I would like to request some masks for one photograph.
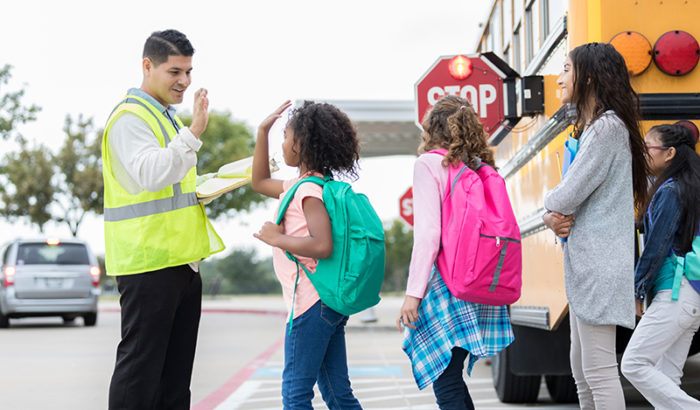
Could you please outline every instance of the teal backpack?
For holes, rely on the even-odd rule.
[[[299,275],[299,266],[305,271],[323,303],[337,312],[348,316],[376,305],[380,300],[379,294],[384,277],[385,260],[384,230],[381,222],[366,196],[354,192],[348,183],[331,180],[329,176],[323,178],[311,176],[299,181],[291,187],[281,202],[276,223],[280,224],[289,205],[301,183],[311,182],[323,187],[323,201],[330,218],[333,242],[333,251],[328,259],[319,259],[315,273],[310,273],[290,252],[285,252],[287,257],[297,264],[297,275],[295,283],[295,294]],[[290,318],[290,333],[292,327],[293,303]]]
[[[675,264],[676,270],[675,268],[674,282],[672,290],[672,300],[678,300],[679,293],[682,276],[686,276],[690,284],[696,291],[700,293],[700,232],[696,235],[692,243],[691,251],[687,253],[682,257],[674,254]]]

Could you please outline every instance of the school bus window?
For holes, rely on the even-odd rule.
[[[525,11],[525,20],[524,24],[525,34],[525,68],[530,62],[534,54],[533,23],[532,12],[532,8],[528,7]]]
[[[523,13],[523,11],[524,5],[523,0],[513,0],[513,24],[516,25],[520,25]]]
[[[504,33],[510,33],[513,26],[513,0],[502,0],[503,19]],[[505,40],[506,45],[508,44],[510,39],[510,35],[508,34]]]
[[[484,35],[485,40],[485,44],[483,48],[483,51],[493,51],[494,49],[494,40],[491,28],[489,25]]]
[[[520,36],[520,26],[518,26],[514,32],[513,37],[513,42],[512,46],[513,50],[513,67],[516,72],[520,73],[521,69],[521,54],[520,49],[521,45]]]
[[[547,24],[549,29],[547,30],[549,35],[549,30],[557,26],[557,24],[562,17],[564,16],[565,12],[565,2],[556,0],[550,2],[549,0],[542,0],[543,3],[547,3],[547,16],[548,20]],[[541,40],[544,41],[545,37]]]
[[[489,22],[489,33],[493,38],[491,51],[498,53],[502,52],[501,51],[503,46],[502,39],[501,14],[501,6],[500,2],[497,2],[494,9]]]
[[[549,10],[549,0],[540,0],[539,5],[539,11],[540,33],[540,44],[544,42],[548,35],[550,31]]]

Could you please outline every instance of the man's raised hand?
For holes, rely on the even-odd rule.
[[[193,118],[191,126],[189,128],[196,138],[199,138],[201,134],[205,131],[208,121],[208,109],[209,101],[207,97],[208,90],[201,88],[195,92],[195,96],[193,110]]]

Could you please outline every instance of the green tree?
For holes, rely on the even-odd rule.
[[[55,188],[51,182],[55,170],[52,164],[52,156],[49,150],[43,145],[29,146],[28,142],[21,140],[19,144],[19,150],[5,155],[0,164],[0,197],[4,205],[1,211],[3,216],[12,221],[26,216],[32,224],[36,224],[42,233],[44,224],[52,219],[50,206],[54,199]]]
[[[198,175],[215,172],[223,165],[253,155],[254,137],[245,124],[234,120],[229,112],[222,112],[212,111],[209,115],[209,120],[206,130],[200,137],[203,142],[202,148],[198,151]],[[230,192],[213,201],[206,206],[207,213],[210,218],[215,219],[221,216],[231,216],[238,212],[247,210],[259,203],[266,201],[265,197],[254,192],[249,184]],[[191,124],[191,115],[185,113],[181,118],[185,124]]]
[[[50,153],[43,145],[35,144],[31,145],[18,131],[19,125],[35,120],[40,109],[37,105],[25,106],[22,102],[24,88],[17,91],[9,91],[5,89],[11,77],[12,66],[5,65],[0,68],[0,140],[14,140],[18,146],[19,151],[5,154],[0,161],[0,214],[11,221],[29,214],[42,231],[44,223],[50,220],[49,207],[53,193],[53,189],[49,182],[51,178]],[[17,196],[23,198],[16,202],[11,199]]]
[[[15,139],[19,143],[26,142],[22,135],[17,131],[18,125],[35,120],[37,114],[40,110],[39,106],[33,105],[27,107],[22,104],[21,100],[24,95],[24,89],[12,92],[2,90],[11,77],[11,73],[12,67],[9,65],[0,66],[0,140],[7,140],[11,138]]]
[[[257,260],[255,251],[251,249],[233,249],[229,254],[222,258],[205,260],[200,267],[204,286],[203,293],[208,294],[256,294],[279,293],[281,289],[274,273],[271,258]]]
[[[78,229],[86,214],[90,213],[103,214],[103,185],[101,152],[102,130],[94,131],[92,118],[85,119],[81,114],[75,121],[68,114],[65,119],[63,130],[66,138],[62,147],[54,157],[54,163],[57,170],[56,177],[56,191],[54,195],[54,202],[58,210],[52,217],[56,222],[67,224],[73,236],[77,236]]]
[[[24,217],[37,226],[43,233],[43,226],[50,220],[60,223],[66,223],[73,236],[77,236],[80,225],[87,213],[101,214],[103,210],[103,184],[101,166],[101,131],[94,132],[91,119],[84,119],[81,114],[76,121],[67,115],[64,125],[65,141],[58,153],[54,155],[43,144],[32,147],[23,139],[19,141],[19,150],[6,155],[0,165],[0,174],[5,181],[0,186],[0,197],[5,205],[3,215],[12,220]]]
[[[401,291],[405,290],[408,275],[408,271],[413,244],[413,230],[400,220],[396,219],[389,228],[385,230],[386,261],[385,264],[385,276],[382,291]]]

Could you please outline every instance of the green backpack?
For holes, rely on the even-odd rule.
[[[333,242],[333,252],[328,259],[319,259],[315,273],[310,273],[290,252],[285,252],[287,257],[297,264],[297,275],[295,283],[295,293],[299,275],[299,267],[303,268],[324,304],[337,312],[348,316],[376,305],[380,300],[379,294],[384,277],[385,259],[384,231],[381,222],[366,196],[354,192],[348,183],[332,180],[327,176],[323,179],[314,175],[298,181],[287,193],[280,203],[276,224],[280,224],[288,207],[299,185],[308,181],[323,187],[323,201],[330,218]],[[293,309],[290,318],[290,332],[293,315]]]
[[[686,253],[683,257],[673,254],[675,261],[675,269],[674,282],[672,290],[672,300],[678,300],[682,276],[685,275],[691,285],[696,291],[700,293],[700,230],[699,230],[692,243],[690,252]]]

